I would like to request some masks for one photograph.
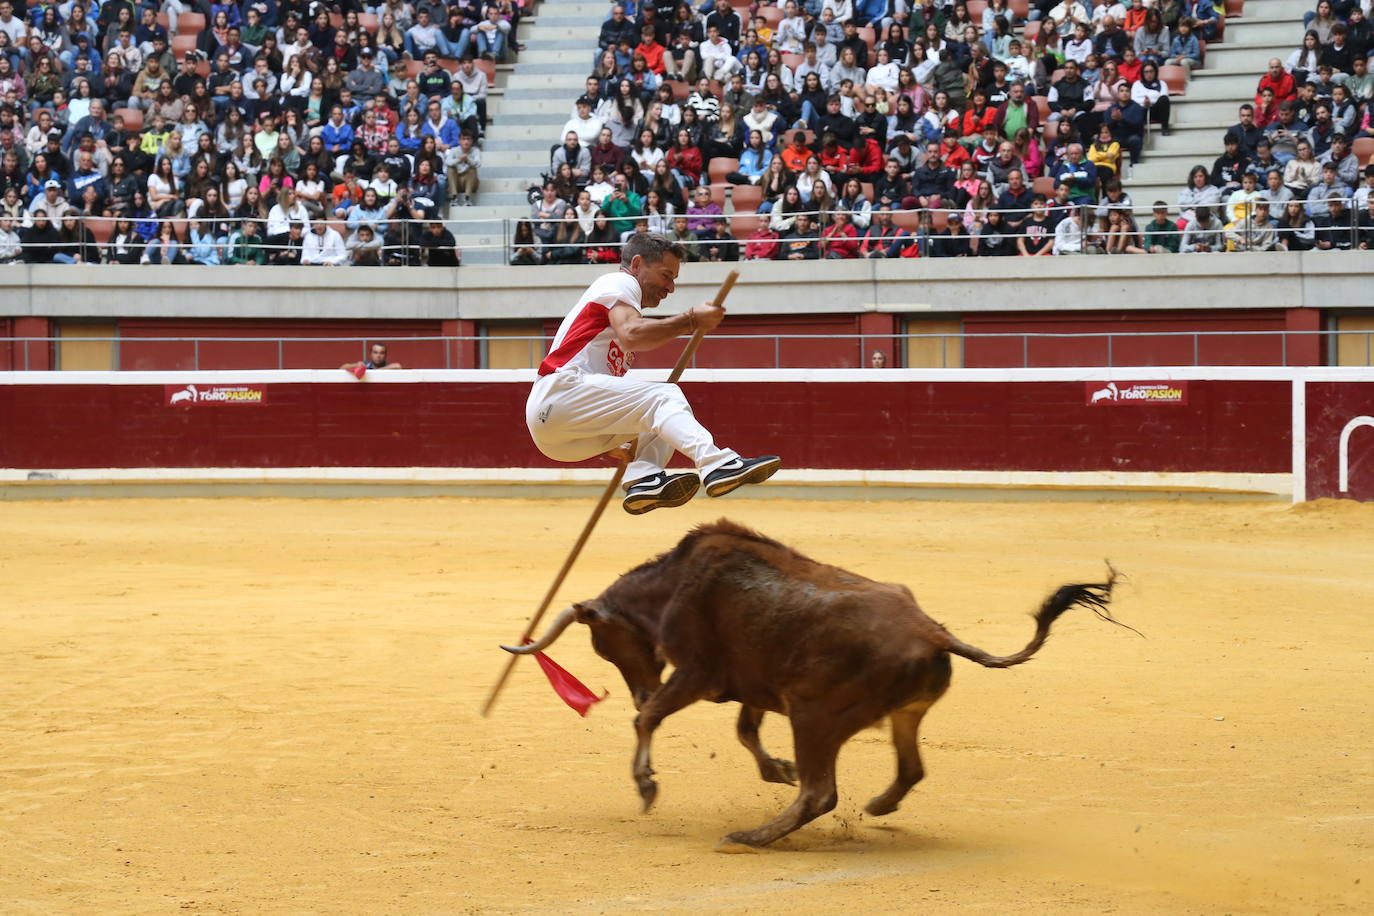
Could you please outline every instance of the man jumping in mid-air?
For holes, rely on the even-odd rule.
[[[723,321],[724,309],[707,302],[665,320],[644,318],[640,311],[655,307],[674,290],[681,262],[688,256],[684,247],[658,234],[640,232],[624,243],[621,270],[598,277],[562,322],[527,401],[526,420],[537,448],[552,460],[575,462],[608,452],[637,436],[637,448],[626,474],[624,509],[632,515],[683,504],[691,499],[704,481],[708,496],[720,497],[745,484],[762,483],[781,467],[778,457],[743,458],[732,450],[717,447],[709,431],[696,420],[679,386],[624,378],[636,351],[655,349],[697,329],[712,330]],[[670,473],[664,469],[674,450],[682,453],[696,466],[696,472]]]

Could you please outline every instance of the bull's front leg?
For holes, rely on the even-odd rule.
[[[632,773],[643,802],[642,812],[647,812],[655,802],[658,786],[652,777],[651,754],[651,742],[653,733],[664,718],[707,695],[700,679],[677,668],[663,686],[645,701],[635,720],[637,746],[633,762]]]
[[[737,734],[740,741],[751,753],[756,760],[762,780],[769,782],[795,785],[797,776],[796,769],[792,762],[770,756],[762,746],[759,734],[759,726],[764,716],[765,711],[742,704],[737,724]]]

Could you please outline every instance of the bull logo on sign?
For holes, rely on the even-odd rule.
[[[170,405],[174,405],[183,401],[188,401],[192,403],[196,401],[198,393],[195,385],[189,385],[181,391],[172,394],[169,403]]]
[[[1093,392],[1091,398],[1092,403],[1096,403],[1103,400],[1109,400],[1114,401],[1118,399],[1119,392],[1114,382],[1108,382],[1106,387]]]

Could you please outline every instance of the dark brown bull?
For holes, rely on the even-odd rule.
[[[893,783],[865,806],[870,815],[890,814],[924,774],[918,746],[918,729],[924,714],[949,688],[951,652],[988,667],[1007,667],[1025,662],[1044,644],[1052,622],[1072,606],[1087,607],[1105,619],[1116,572],[1103,584],[1064,585],[1047,599],[1037,613],[1035,634],[1024,650],[1001,658],[962,642],[921,611],[908,587],[874,581],[810,559],[781,544],[728,521],[695,528],[670,551],[622,576],[597,598],[566,609],[537,643],[507,651],[527,653],[545,649],[575,620],[589,625],[595,651],[620,669],[638,710],[633,774],[647,812],[658,793],[650,762],[651,735],[665,717],[699,700],[740,701],[739,738],[753,752],[765,780],[792,782],[793,764],[770,757],[759,744],[758,726],[765,710],[786,714],[791,720],[800,790],[797,799],[778,816],[754,830],[730,834],[724,841],[762,847],[834,808],[837,802],[835,763],[842,744],[859,731],[890,717],[898,771]],[[665,684],[659,680],[666,660],[675,669]]]

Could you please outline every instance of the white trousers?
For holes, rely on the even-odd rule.
[[[638,437],[636,457],[628,467],[625,479],[627,484],[662,471],[675,450],[686,456],[703,476],[739,456],[734,451],[716,447],[712,435],[695,418],[680,386],[564,369],[537,380],[527,401],[526,422],[536,445],[545,456],[558,461],[571,462],[586,460]]]

